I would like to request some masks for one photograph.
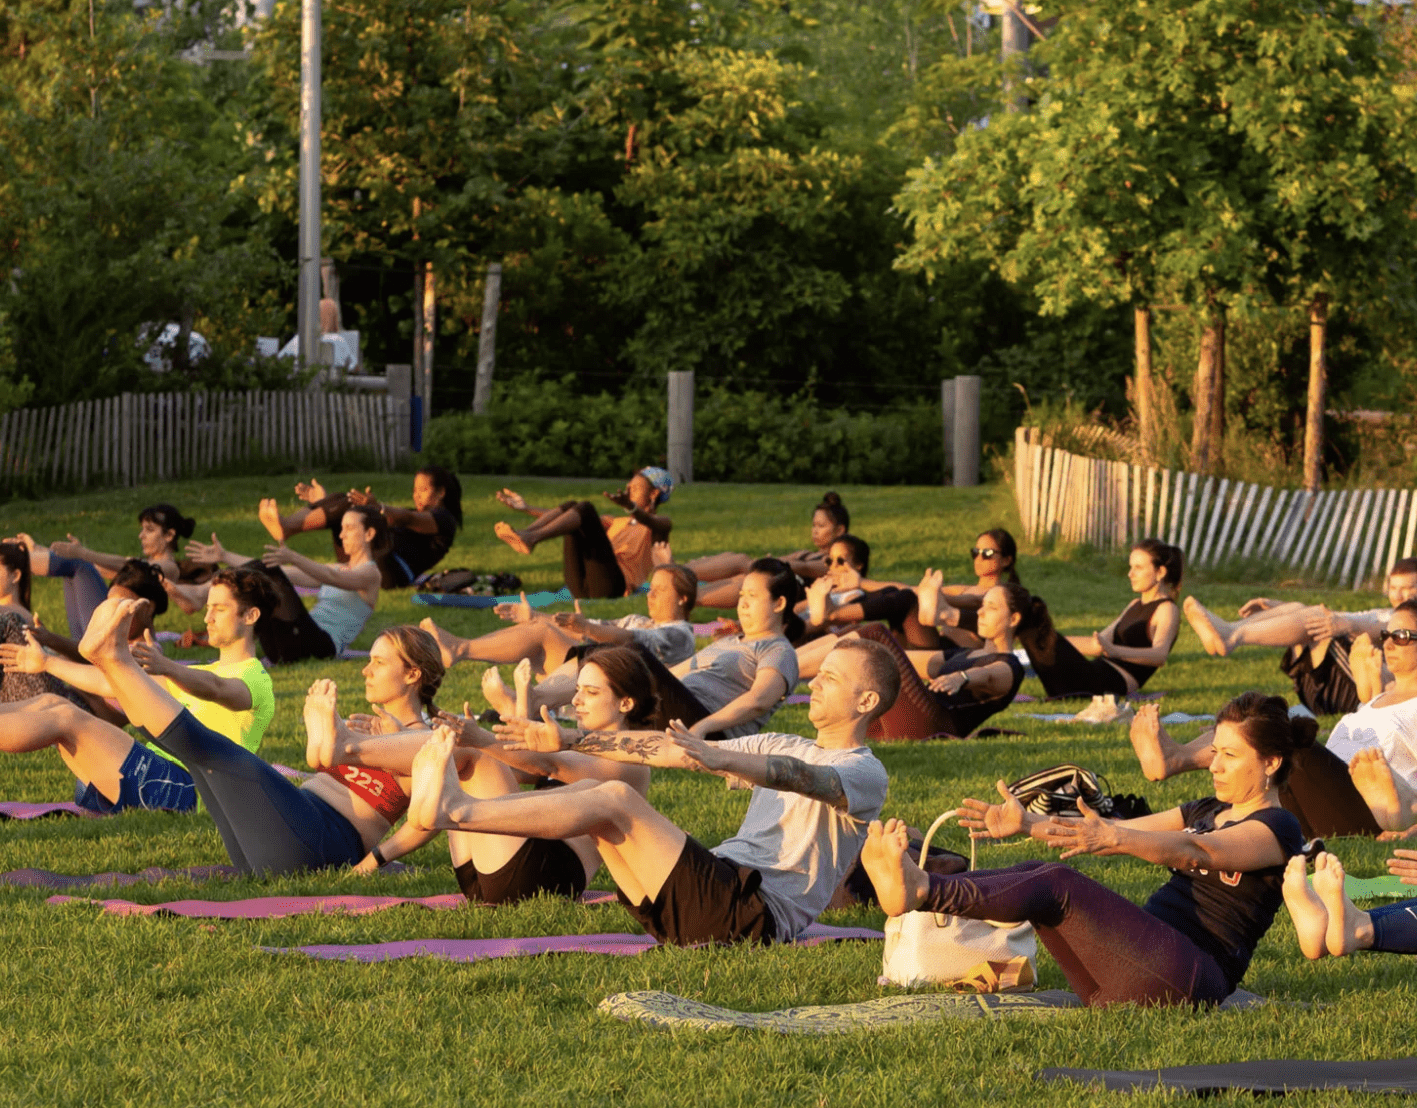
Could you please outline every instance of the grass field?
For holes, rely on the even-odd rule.
[[[942,1024],[816,1039],[753,1033],[667,1033],[612,1021],[594,1010],[606,994],[649,987],[740,1009],[764,1010],[878,997],[879,944],[858,943],[816,948],[661,950],[636,958],[572,955],[456,965],[423,958],[372,966],[321,962],[259,948],[435,937],[512,936],[635,930],[624,912],[544,899],[515,907],[209,924],[177,918],[110,918],[83,904],[52,907],[40,890],[0,889],[0,1103],[361,1105],[470,1103],[882,1105],[1123,1103],[1123,1096],[1035,1082],[1032,1073],[1052,1064],[1129,1068],[1261,1058],[1373,1059],[1409,1056],[1417,1024],[1413,962],[1389,954],[1307,964],[1283,912],[1259,949],[1244,985],[1274,1001],[1260,1010],[1221,1014],[1132,1010],[1069,1013],[1044,1021]],[[1021,717],[1025,703],[995,719],[1027,737],[878,747],[892,780],[886,811],[922,826],[965,795],[988,796],[993,782],[1068,759],[1095,768],[1120,792],[1142,792],[1156,809],[1208,792],[1198,775],[1154,786],[1139,774],[1123,728],[1049,724]],[[265,538],[253,514],[258,496],[288,492],[288,479],[237,479],[162,486],[0,506],[0,534],[24,529],[46,542],[71,531],[97,550],[136,551],[136,510],[169,499],[234,549],[257,554]],[[855,531],[873,543],[873,576],[913,580],[928,565],[965,580],[968,548],[980,528],[1017,522],[1005,489],[841,488]],[[210,818],[140,813],[100,820],[59,819],[0,825],[0,871],[31,866],[76,873],[221,863],[226,860]],[[731,548],[754,553],[800,548],[820,488],[698,485],[677,491],[669,508],[680,558]],[[359,879],[331,872],[272,881],[138,886],[112,894],[143,901],[335,892],[417,895],[455,890],[444,844],[437,841],[413,857],[415,873]],[[1255,650],[1223,662],[1206,657],[1186,627],[1167,666],[1152,680],[1170,710],[1209,712],[1245,688],[1288,693],[1275,651]],[[1089,631],[1107,623],[1128,599],[1121,556],[1025,557],[1024,582],[1047,598],[1065,630]],[[560,584],[558,548],[520,559],[491,537],[491,523],[506,513],[490,497],[500,480],[468,480],[465,527],[445,565],[519,571],[529,589]],[[709,846],[735,831],[748,799],[706,776],[657,772],[650,800]],[[277,669],[278,712],[263,755],[296,766],[304,756],[299,697],[316,674],[336,677],[344,712],[360,708],[358,663],[348,662]],[[55,753],[0,759],[0,799],[68,800],[73,782]],[[1356,606],[1353,595],[1192,578],[1185,585],[1225,612],[1257,592]],[[1129,859],[1084,859],[1077,866],[1139,901],[1164,880],[1161,870]],[[382,627],[427,615],[400,593],[383,595],[360,648]],[[1331,843],[1356,875],[1381,873],[1385,848],[1369,841]],[[442,702],[480,706],[478,666],[450,673]],[[533,504],[601,487],[584,481],[518,482]],[[407,477],[344,475],[329,486],[372,483],[387,500],[405,502]],[[39,580],[34,603],[49,625],[64,628],[58,583]],[[1003,864],[1047,852],[1031,844],[983,846],[981,865]],[[494,616],[445,609],[445,624],[461,634],[491,628]],[[881,913],[868,909],[827,915],[829,923],[880,926]],[[811,735],[804,707],[780,711],[774,726]],[[643,599],[586,604],[595,616],[643,609]],[[1039,951],[1044,986],[1065,985],[1057,967]],[[299,539],[306,553],[329,557],[327,535]],[[1346,1103],[1346,1096],[1323,1093],[1302,1103]],[[187,618],[172,612],[158,626],[179,629]]]

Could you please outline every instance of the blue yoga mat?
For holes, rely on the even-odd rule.
[[[413,593],[412,602],[417,605],[481,609],[491,608],[500,603],[515,603],[520,601],[520,595],[493,597],[455,594]],[[568,588],[563,587],[556,591],[540,591],[527,594],[527,601],[534,608],[543,608],[555,603],[570,602],[573,598]]]

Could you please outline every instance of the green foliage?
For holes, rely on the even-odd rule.
[[[694,473],[698,480],[749,482],[825,481],[894,484],[935,479],[942,471],[939,405],[925,403],[875,415],[823,408],[809,393],[790,396],[714,387],[700,390],[695,409]],[[582,474],[618,480],[647,464],[663,464],[666,433],[664,396],[661,390],[628,389],[622,394],[577,395],[569,378],[558,383],[523,381],[498,385],[485,417],[462,412],[436,416],[429,425],[425,453],[439,464],[468,473]]]

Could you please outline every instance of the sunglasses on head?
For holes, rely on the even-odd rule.
[[[977,559],[992,560],[1000,553],[994,548],[989,548],[971,547],[970,552],[972,557]]]
[[[1390,640],[1401,646],[1405,646],[1417,641],[1417,630],[1402,629],[1384,630],[1380,633],[1380,642],[1385,643]]]

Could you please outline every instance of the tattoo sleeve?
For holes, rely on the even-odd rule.
[[[568,748],[577,752],[648,764],[660,751],[664,741],[662,735],[656,732],[630,732],[590,731],[575,739]]]
[[[847,806],[847,800],[839,775],[831,767],[814,765],[789,756],[767,755],[766,787],[783,791],[794,792],[825,803],[837,809],[844,810]]]

